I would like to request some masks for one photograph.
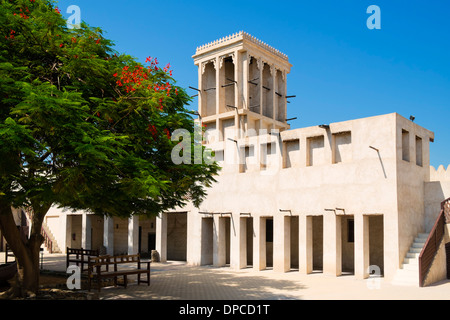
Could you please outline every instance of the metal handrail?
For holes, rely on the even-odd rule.
[[[433,260],[438,250],[441,241],[444,235],[445,231],[445,224],[450,222],[450,197],[441,203],[441,210],[431,231],[419,256],[419,286],[423,288],[425,278],[431,266]]]

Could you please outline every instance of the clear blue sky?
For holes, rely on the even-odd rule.
[[[288,117],[299,117],[291,123],[291,128],[296,128],[396,112],[407,118],[413,114],[416,118],[415,122],[435,133],[435,142],[431,144],[431,164],[436,167],[442,163],[446,168],[450,163],[450,1],[444,0],[415,1],[387,0],[248,1],[162,1],[140,0],[118,1],[88,0],[59,0],[58,5],[64,15],[69,5],[78,5],[81,10],[81,18],[90,25],[101,27],[105,32],[105,37],[115,42],[117,51],[130,54],[143,62],[147,56],[157,57],[163,66],[170,62],[179,85],[185,87],[197,85],[197,71],[192,59],[196,47],[227,35],[243,30],[287,54],[293,66],[288,77],[288,93],[297,96],[288,106]],[[381,30],[370,30],[366,27],[367,7],[373,4],[381,8]],[[193,109],[198,108],[195,99],[192,104]]]

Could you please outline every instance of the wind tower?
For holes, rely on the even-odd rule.
[[[213,143],[231,139],[235,140],[260,133],[260,129],[265,129],[269,132],[273,129],[278,129],[280,132],[290,128],[286,118],[286,108],[288,101],[286,81],[286,76],[290,71],[291,65],[288,60],[288,56],[245,32],[237,33],[198,47],[193,58],[195,63],[198,67],[198,88],[192,88],[198,91],[198,113],[201,121],[206,130],[206,143]]]

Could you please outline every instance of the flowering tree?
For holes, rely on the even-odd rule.
[[[170,208],[183,205],[189,200],[198,206],[205,195],[205,189],[213,183],[219,168],[215,162],[206,161],[176,165],[171,161],[171,151],[178,142],[171,139],[171,133],[176,129],[186,129],[194,136],[194,123],[190,111],[185,107],[191,100],[184,90],[176,85],[169,65],[161,69],[156,58],[149,57],[143,65],[131,57],[116,53],[112,48],[112,42],[103,37],[101,29],[91,27],[83,23],[79,29],[69,29],[59,11],[51,0],[0,0],[0,226],[2,233],[18,260],[19,270],[15,287],[10,293],[20,295],[38,291],[39,275],[39,249],[42,243],[41,228],[46,213],[52,205],[90,211],[96,214],[126,217],[135,214],[155,215]],[[32,226],[28,240],[21,239],[13,218],[11,207],[27,207],[32,214]]]

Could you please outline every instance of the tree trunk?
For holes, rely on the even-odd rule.
[[[40,247],[43,242],[43,237],[40,233],[40,229],[42,225],[42,219],[33,217],[33,223],[31,233],[28,240],[23,239],[18,228],[15,223],[10,205],[0,203],[0,228],[6,241],[16,257],[18,272],[17,272],[13,286],[4,297],[6,298],[21,297],[25,297],[31,294],[37,294],[39,286],[39,259]],[[38,220],[41,220],[40,224]]]

